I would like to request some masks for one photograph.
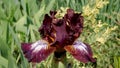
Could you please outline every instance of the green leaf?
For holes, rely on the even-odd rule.
[[[54,5],[56,1],[57,0],[51,0],[48,4],[46,8],[46,13],[47,13],[51,10]]]
[[[33,30],[30,31],[31,39],[34,43],[36,40],[35,35],[33,31]]]
[[[17,68],[17,63],[16,65],[15,58],[10,54],[9,53],[8,64],[8,68]]]
[[[5,66],[3,67],[8,68],[8,60],[1,56],[0,57],[0,65]]]
[[[114,57],[114,67],[116,68],[120,68],[120,57],[116,57],[118,56]]]
[[[9,24],[9,29],[10,33],[15,41],[16,44],[19,50],[21,55],[22,65],[24,68],[27,68],[27,64],[22,52],[21,48],[21,44],[20,41],[17,36],[13,30],[13,29]],[[9,59],[12,60],[14,59]]]
[[[39,10],[34,16],[35,22],[39,28],[40,24],[39,20],[41,17],[45,12],[45,6],[44,6],[40,9]]]
[[[16,31],[26,33],[27,29],[25,25],[26,25],[27,21],[27,16],[26,15],[22,17],[15,23]]]
[[[58,68],[65,68],[65,65],[63,63],[59,62]]]
[[[0,36],[0,51],[1,55],[5,58],[8,58],[10,56],[8,54],[9,48],[5,42],[3,37],[2,39]]]

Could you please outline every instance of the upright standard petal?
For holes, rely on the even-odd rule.
[[[77,41],[74,42],[73,45],[71,45],[65,46],[65,50],[69,52],[70,52],[71,55],[76,59],[84,63],[86,63],[90,61],[91,62],[95,62],[96,60],[91,56],[93,56],[92,51],[89,45],[84,43],[82,43],[82,42],[77,40]]]
[[[50,11],[50,15],[46,14],[45,14],[43,22],[41,25],[40,29],[39,27],[39,32],[41,36],[41,38],[46,40],[50,43],[52,43],[54,41],[55,37],[55,35],[53,34],[55,34],[52,24],[53,19],[55,18],[55,14],[58,12],[55,11]]]
[[[44,38],[48,35],[51,35],[52,31],[51,25],[52,21],[52,19],[47,13],[44,17],[43,23],[42,24],[40,28],[39,27],[39,32],[42,38]]]
[[[65,14],[63,19],[66,21],[67,25],[67,31],[69,35],[69,41],[71,45],[73,44],[75,40],[79,37],[83,30],[83,25],[84,19],[82,15],[80,14],[82,13],[75,13],[73,9],[67,9],[67,13]]]
[[[36,42],[31,44],[27,43],[22,43],[22,46],[21,47],[25,56],[28,60],[29,62],[33,62],[37,63],[41,62],[41,61],[46,59],[51,53],[55,51],[55,48],[54,47],[50,47],[48,43],[49,42],[47,42],[44,40],[40,40]]]

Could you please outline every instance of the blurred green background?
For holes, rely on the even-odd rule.
[[[0,68],[31,68],[31,63],[28,63],[26,59],[25,59],[21,50],[21,42],[35,42],[35,41],[40,39],[40,34],[39,36],[38,30],[43,20],[45,14],[48,13],[49,13],[50,10],[57,10],[65,11],[66,7],[74,9],[77,12],[82,12],[82,14],[84,17],[84,29],[82,34],[80,37],[81,40],[85,42],[90,44],[92,48],[94,54],[94,58],[98,59],[97,60],[97,68],[120,68],[120,0],[0,0]],[[73,63],[73,68],[92,68],[92,63],[84,64],[76,60],[68,53],[67,54],[68,61],[72,61]],[[44,61],[38,64],[37,63],[37,68],[54,68],[54,66],[50,64],[52,64],[52,55],[51,55]],[[60,63],[59,68],[63,68],[63,65],[61,64]]]

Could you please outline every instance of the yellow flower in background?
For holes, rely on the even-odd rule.
[[[103,44],[106,42],[104,38],[102,37],[99,38],[99,37],[95,40]]]
[[[96,0],[96,8],[103,8],[103,6],[109,3],[108,1]]]
[[[98,22],[98,26],[97,24],[98,27],[102,27],[103,25],[100,19]]]
[[[90,9],[89,5],[85,6],[83,8],[83,15],[85,16],[89,16],[90,15],[91,7]]]
[[[62,18],[66,13],[66,9],[67,11],[68,7],[64,8],[62,6],[58,11],[57,9],[57,14],[54,16],[57,18]]]
[[[96,38],[96,41],[101,42],[99,43],[104,44],[108,39],[112,31],[116,30],[117,28],[117,26],[112,27],[114,28],[110,27],[112,28],[108,27],[104,30],[104,34],[103,32],[101,36]]]

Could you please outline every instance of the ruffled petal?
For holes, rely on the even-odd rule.
[[[52,19],[47,13],[44,18],[43,22],[40,28],[39,29],[40,34],[42,38],[45,38],[46,36],[51,34],[52,30],[51,26],[52,20]]]
[[[48,43],[49,42],[47,42],[44,40],[40,40],[36,42],[31,44],[27,43],[22,43],[22,46],[21,47],[25,56],[28,60],[30,62],[36,62],[34,63],[38,62],[37,63],[41,62],[41,61],[46,59],[49,55],[55,51],[55,48],[54,47],[50,47]]]
[[[58,12],[55,11],[50,11],[50,16],[53,18],[55,18],[55,14]]]
[[[91,62],[95,62],[96,60],[91,56],[93,56],[92,51],[89,45],[81,42],[82,41],[76,41],[72,44],[74,45],[71,45],[65,46],[65,50],[69,52],[70,52],[71,55],[76,59],[84,63]]]
[[[83,25],[84,19],[82,15],[80,14],[82,13],[75,13],[73,9],[67,9],[67,12],[64,16],[64,20],[65,20],[67,24],[67,28],[66,29],[69,35],[69,41],[71,45],[72,45],[75,40],[79,37],[83,30]]]

